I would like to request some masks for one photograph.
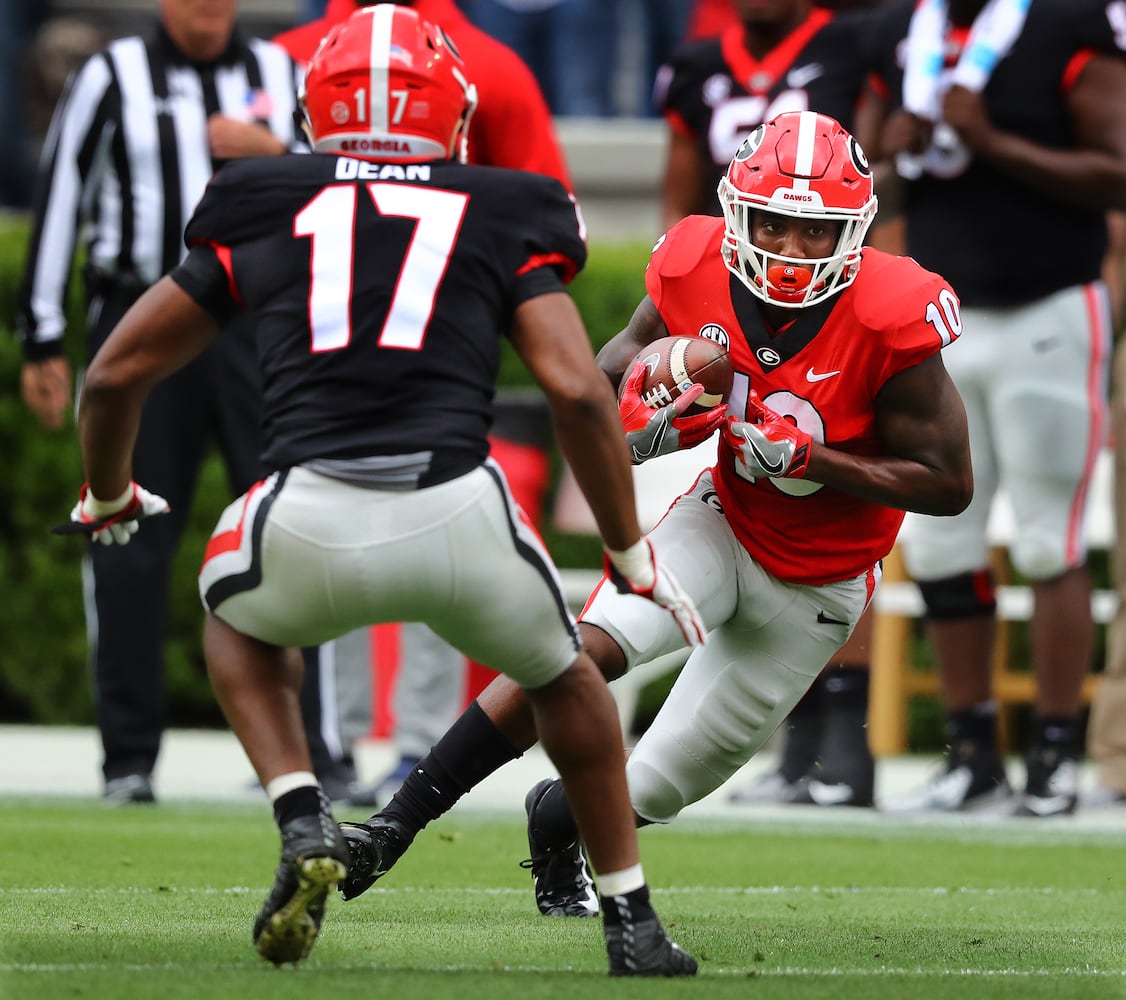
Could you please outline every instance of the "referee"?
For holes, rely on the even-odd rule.
[[[25,354],[20,384],[23,398],[46,429],[63,427],[72,392],[71,372],[63,351],[66,289],[78,238],[84,243],[88,360],[134,301],[184,256],[183,230],[211,175],[228,160],[305,148],[294,127],[299,70],[286,52],[268,41],[242,38],[235,28],[236,1],[160,0],[158,21],[147,35],[119,39],[89,59],[70,81],[52,120],[40,167],[17,323]],[[233,494],[240,494],[261,477],[259,454],[260,379],[252,330],[241,320],[194,363],[155,388],[146,405],[133,457],[137,478],[171,503],[171,515],[155,520],[127,546],[91,546],[85,576],[87,628],[93,664],[96,716],[103,743],[104,798],[117,802],[153,802],[152,776],[166,719],[164,646],[172,560],[188,515],[205,448],[214,439],[222,450]]]

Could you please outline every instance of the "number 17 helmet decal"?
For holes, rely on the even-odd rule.
[[[466,77],[461,57],[451,39],[437,26],[423,19],[412,9],[389,3],[358,9],[348,20],[333,28],[321,42],[307,67],[301,101],[311,142],[317,152],[336,152],[369,159],[396,161],[417,161],[457,157],[464,161],[467,128],[477,102],[476,88]]]
[[[755,295],[771,304],[789,308],[801,308],[819,302],[850,285],[860,265],[862,244],[877,209],[871,170],[862,148],[852,135],[831,117],[808,111],[784,113],[754,129],[741,145],[718,187],[725,223],[722,252],[725,264]],[[827,257],[807,259],[766,252],[753,244],[753,216],[756,211],[794,218],[841,223],[841,231],[834,252]],[[794,270],[807,272],[808,280],[793,282]]]

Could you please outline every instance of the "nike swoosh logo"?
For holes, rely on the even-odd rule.
[[[639,445],[630,445],[634,464],[639,464],[659,453],[664,441],[665,436],[669,430],[669,420],[664,420],[661,424],[659,431],[650,438],[648,448],[643,451]]]
[[[810,799],[816,804],[822,806],[831,806],[847,804],[854,799],[854,791],[851,786],[843,783],[833,784],[826,784],[812,779],[807,788]]]
[[[812,63],[807,65],[792,69],[787,76],[787,83],[789,87],[796,89],[802,89],[815,79],[823,75],[824,69],[820,63]]]
[[[822,381],[833,377],[837,375],[841,374],[840,370],[817,374],[811,365],[805,376],[808,382],[814,383]]]
[[[785,468],[785,461],[780,458],[775,461],[769,461],[765,455],[759,450],[754,441],[749,441],[748,443],[756,460],[763,469],[770,475],[781,475]]]
[[[847,625],[847,622],[838,620],[829,616],[823,611],[819,611],[816,619],[819,624],[824,624]]]

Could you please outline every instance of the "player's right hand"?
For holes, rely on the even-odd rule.
[[[605,573],[621,593],[630,593],[649,599],[672,614],[689,646],[703,645],[706,641],[706,627],[692,598],[684,591],[676,577],[665,567],[658,563],[651,544],[645,537],[625,551],[605,550]]]
[[[701,383],[695,383],[682,393],[671,403],[656,409],[647,405],[639,393],[646,369],[639,361],[627,377],[619,407],[620,418],[624,428],[633,464],[637,465],[649,459],[698,445],[709,438],[723,423],[727,410],[726,403],[716,406],[702,413],[686,417],[682,415],[706,389]]]
[[[103,545],[118,544],[127,544],[138,529],[140,521],[149,517],[169,512],[170,508],[165,499],[149,492],[134,482],[130,482],[128,489],[119,497],[110,501],[102,501],[94,497],[87,484],[83,484],[78,501],[70,513],[70,522],[57,526],[53,531],[59,534],[84,533]]]

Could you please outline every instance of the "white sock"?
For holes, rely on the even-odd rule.
[[[640,863],[629,868],[615,872],[604,874],[597,874],[596,879],[598,892],[602,896],[618,896],[625,895],[644,886],[646,881]]]
[[[265,789],[267,795],[272,805],[282,796],[298,788],[309,786],[319,788],[319,783],[312,772],[299,771],[280,775],[267,783]]]

